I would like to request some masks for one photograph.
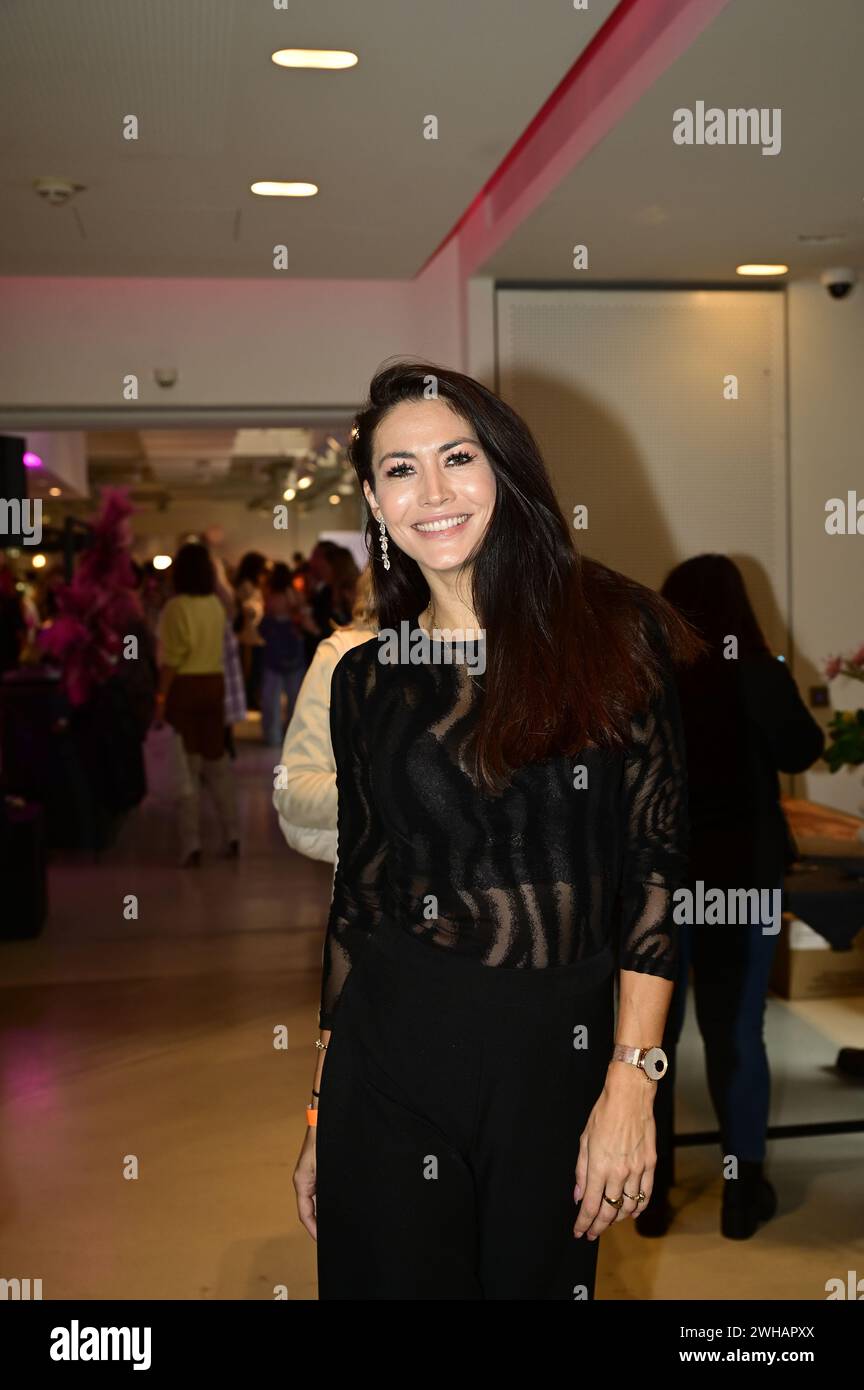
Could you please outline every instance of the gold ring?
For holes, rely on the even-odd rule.
[[[632,1196],[625,1191],[624,1196],[628,1197],[629,1200],[634,1200],[637,1204],[642,1201],[647,1199],[645,1193],[640,1190],[640,1191],[637,1197]]]
[[[604,1193],[604,1199],[610,1204],[619,1209],[623,1206],[623,1197],[619,1197],[618,1199],[611,1199]]]

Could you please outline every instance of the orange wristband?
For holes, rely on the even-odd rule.
[[[317,1122],[318,1112],[317,1108],[310,1106],[306,1107],[307,1122],[308,1126],[317,1127]]]

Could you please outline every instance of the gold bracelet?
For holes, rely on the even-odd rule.
[[[322,1043],[320,1039],[316,1039],[315,1044],[316,1048],[322,1050],[326,1050],[329,1044]]]

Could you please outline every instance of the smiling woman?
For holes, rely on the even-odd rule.
[[[431,364],[398,363],[381,371],[372,382],[368,404],[355,420],[350,455],[370,509],[366,544],[374,557],[383,537],[392,543],[387,570],[376,559],[372,569],[375,605],[381,627],[432,614],[438,627],[483,628],[489,635],[490,676],[475,742],[475,772],[486,791],[502,791],[512,770],[533,759],[577,751],[588,741],[622,749],[630,738],[629,717],[660,688],[658,661],[642,616],[658,626],[673,660],[691,660],[700,648],[692,631],[659,595],[623,575],[580,556],[556,498],[539,450],[525,422],[499,398],[469,377]]]
[[[379,631],[406,623],[483,632],[485,661],[391,660],[373,638],[345,654],[333,673],[330,721],[338,787],[338,860],[323,960],[318,1071],[306,1138],[295,1175],[301,1219],[318,1241],[319,1295],[328,1298],[592,1298],[598,1235],[610,1222],[632,1216],[650,1196],[654,1164],[653,1098],[658,1074],[644,1063],[659,1050],[674,977],[677,938],[671,903],[686,860],[686,789],[682,737],[670,662],[701,650],[699,640],[659,595],[577,554],[531,433],[511,408],[475,380],[431,365],[399,363],[378,373],[352,433],[351,458],[370,508],[367,532]],[[614,966],[620,973],[618,1031],[613,1030]]]

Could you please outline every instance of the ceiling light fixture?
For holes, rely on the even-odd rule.
[[[747,263],[736,266],[736,274],[744,276],[775,276],[785,274],[789,271],[788,265],[782,264]]]
[[[269,197],[307,197],[316,195],[319,187],[313,183],[305,182],[271,181],[264,180],[255,182],[250,186],[252,194]]]
[[[292,68],[321,69],[335,70],[350,68],[358,64],[358,55],[349,51],[310,49],[281,49],[270,55],[275,65]]]

